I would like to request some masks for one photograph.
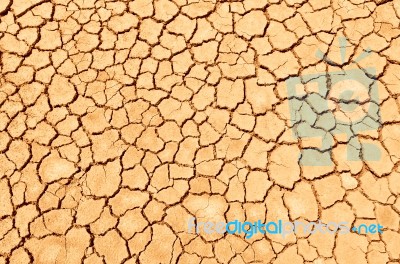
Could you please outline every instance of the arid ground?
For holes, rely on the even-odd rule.
[[[0,263],[20,264],[31,263],[89,264],[102,263],[186,263],[363,264],[400,263],[400,97],[400,0],[278,0],[210,1],[172,0],[0,0]],[[245,234],[207,234],[201,227],[198,234],[187,227],[193,216],[197,222],[261,221],[346,222],[351,226],[381,224],[383,232],[320,233],[260,234],[245,239]]]

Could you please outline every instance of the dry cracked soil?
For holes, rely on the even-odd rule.
[[[148,0],[0,0],[0,263],[85,263],[187,263],[362,264],[400,263],[400,96],[400,0],[246,0],[242,1]],[[383,233],[320,234],[256,235],[249,239],[242,234],[213,234],[188,232],[188,222],[193,217],[200,221],[297,221],[347,222],[351,225],[380,223]],[[378,118],[370,119],[370,129],[351,130],[354,134],[339,133],[341,104],[354,102],[355,98],[334,100],[318,93],[321,87],[333,87],[334,78],[324,78],[334,72],[345,73],[355,69],[371,82],[364,87],[375,88],[379,97],[366,99],[359,107],[366,118],[374,114],[364,109],[363,105],[373,105]],[[299,82],[294,90],[304,89],[301,97],[288,93],[290,80],[301,76],[320,76],[323,80],[318,86]],[[295,123],[291,114],[296,98],[305,104],[293,113],[299,113],[318,100],[331,103],[326,110],[310,107]],[[310,165],[301,161],[307,148],[332,160],[324,164]],[[367,157],[366,144],[373,145],[376,158]],[[359,151],[356,159],[349,158],[350,146]],[[300,133],[294,133],[300,125],[309,125]],[[322,119],[333,112],[334,117]]]

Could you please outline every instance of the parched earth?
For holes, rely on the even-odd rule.
[[[27,263],[233,263],[315,264],[400,263],[400,171],[398,166],[400,159],[400,1],[374,0],[250,0],[238,1],[134,0],[0,0],[0,263],[22,264]],[[331,101],[330,110],[308,107],[309,113],[293,123],[293,101],[296,97],[305,104],[294,112],[306,109],[308,94],[318,95],[315,85],[296,85],[305,89],[304,98],[288,93],[290,80],[299,76],[328,76],[332,72],[346,72],[356,68],[377,89],[378,99],[364,101],[361,105],[374,105],[377,126],[351,134],[332,132],[341,125],[336,118],[340,104],[355,102],[357,97],[336,101],[324,96],[314,97],[322,102]],[[247,240],[243,234],[196,234],[188,232],[188,221],[194,216],[199,221],[296,221],[348,222],[352,225],[378,223],[385,227],[383,234],[293,234],[286,236],[257,234]],[[301,161],[307,148],[331,159],[325,165],[311,166]],[[301,124],[309,124],[306,136],[294,132]],[[336,116],[321,122],[320,116],[334,112]],[[357,150],[356,159],[349,159],[350,146]],[[366,143],[375,147],[371,158],[367,154]],[[328,78],[322,84],[331,89],[333,78]],[[320,131],[324,136],[315,136],[309,131]]]

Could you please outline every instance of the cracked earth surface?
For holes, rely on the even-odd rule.
[[[315,263],[338,264],[359,263],[400,263],[400,210],[400,116],[399,111],[400,75],[400,1],[324,0],[246,0],[242,1],[140,0],[128,1],[96,0],[0,0],[0,263],[273,263],[280,264]],[[379,161],[347,161],[346,156],[346,141],[338,135],[333,135],[332,166],[302,167],[298,158],[302,148],[316,144],[312,139],[300,139],[293,136],[286,82],[289,77],[374,66],[378,86],[381,123],[379,129],[358,135],[361,140],[374,143],[383,155]],[[277,221],[347,221],[352,224],[379,223],[385,227],[383,234],[291,234],[284,239],[277,235],[255,236],[245,240],[244,235],[188,233],[187,222],[193,216],[202,221]],[[346,54],[342,61],[338,39],[343,36],[348,39]],[[354,59],[369,48],[369,56],[357,63]],[[315,56],[318,49],[327,55],[330,61]]]

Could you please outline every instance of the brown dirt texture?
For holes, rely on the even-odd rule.
[[[173,263],[208,264],[226,263],[321,264],[400,264],[400,0],[246,0],[242,1],[186,0],[0,0],[0,263],[21,264]],[[292,233],[285,237],[275,234],[257,234],[247,239],[244,234],[214,234],[189,232],[188,224],[193,217],[199,222],[259,221],[348,222],[350,227],[365,224],[383,225],[382,233]]]

